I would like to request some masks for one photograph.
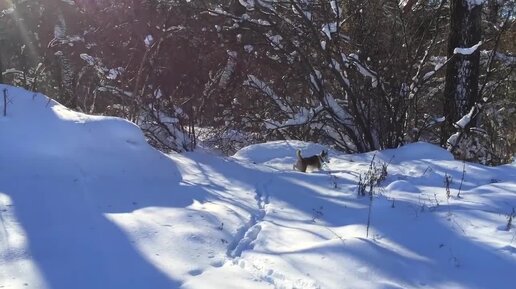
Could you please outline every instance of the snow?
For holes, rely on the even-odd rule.
[[[469,124],[471,120],[476,109],[475,105],[474,107],[472,107],[469,113],[465,115],[458,121],[454,124],[455,127],[463,129]]]
[[[466,0],[466,1],[468,5],[468,7],[470,10],[477,6],[482,5],[487,1],[485,0]]]
[[[121,74],[124,69],[121,67],[117,67],[119,68],[113,68],[109,69],[108,73],[106,77],[106,78],[112,80],[116,80],[120,74]],[[90,63],[89,60],[88,63]]]
[[[145,37],[144,42],[144,43],[147,48],[150,48],[154,42],[154,39],[152,35],[150,34],[149,34]]]
[[[333,23],[324,24],[322,27],[322,31],[326,36],[328,39],[332,39],[332,33],[336,33],[337,31],[337,23],[335,22],[331,22]]]
[[[283,39],[284,38],[280,35],[273,35],[269,33],[268,32],[267,37],[272,47],[276,50],[282,49],[283,47],[283,45],[281,43],[281,42]]]
[[[349,88],[350,86],[350,82],[348,78],[345,70],[343,70],[340,64],[337,60],[333,59],[330,67],[334,68],[339,74],[342,80]]]
[[[88,65],[92,65],[91,66],[95,64],[95,59],[91,56],[85,53],[81,53],[83,54],[80,54],[80,58],[88,63]]]
[[[254,49],[255,48],[251,45],[244,45],[244,51],[248,53],[251,53]]]
[[[400,191],[410,193],[420,194],[420,190],[409,182],[404,180],[396,180],[388,185],[386,188],[387,191],[392,192]]]
[[[482,41],[479,41],[478,43],[471,47],[467,48],[458,48],[458,47],[454,49],[453,54],[470,55],[474,53],[478,48],[481,44],[482,46]]]
[[[288,115],[288,119],[281,121],[275,121],[271,119],[266,119],[264,122],[265,128],[270,129],[280,129],[291,126],[299,126],[304,125],[310,122],[314,118],[317,113],[321,112],[324,108],[323,106],[319,106],[314,109],[309,109],[302,107],[298,108],[298,112]]]
[[[12,74],[22,74],[23,76],[24,72],[23,71],[15,69],[16,68],[9,68],[2,72],[3,75]]]
[[[136,125],[118,118],[85,115],[70,110],[43,95],[0,84],[0,91],[7,89],[9,99],[6,117],[0,116],[0,288],[168,288],[302,288],[499,288],[514,288],[513,272],[516,264],[516,227],[506,228],[507,216],[516,205],[516,164],[492,167],[466,163],[462,185],[463,164],[444,149],[425,143],[415,143],[396,149],[353,155],[330,151],[330,162],[323,171],[304,174],[292,170],[296,149],[301,149],[303,156],[319,153],[326,146],[298,141],[277,141],[245,147],[232,157],[222,157],[203,151],[166,155],[151,148]],[[373,158],[379,164],[388,163],[388,176],[378,187],[372,203],[370,235],[366,239],[366,227],[369,198],[356,197],[358,176],[367,172]],[[446,174],[451,176],[451,197],[447,200],[443,181]],[[462,197],[456,197],[460,186]]]
[[[345,54],[341,54],[341,55],[343,59],[344,63],[352,62],[355,66],[356,67],[358,72],[362,74],[365,77],[371,77],[371,87],[376,88],[378,85],[378,80],[376,76],[372,73],[370,69],[361,64],[358,55],[354,54],[349,54],[349,59]]]
[[[220,77],[219,83],[219,87],[224,88],[226,88],[234,73],[237,65],[237,60],[238,54],[236,51],[232,51],[228,50],[227,53],[228,57],[227,60],[226,65]]]
[[[244,6],[247,10],[253,10],[255,5],[254,0],[239,0],[240,5]]]
[[[335,16],[339,17],[341,16],[341,12],[339,6],[337,5],[339,5],[336,0],[331,0],[330,2],[331,8],[333,12],[335,15]]]
[[[278,169],[285,169],[292,168],[292,163],[296,162],[296,150],[302,150],[303,155],[308,156],[318,154],[323,150],[327,150],[329,148],[318,144],[292,140],[287,142],[283,141],[269,142],[267,143],[251,145],[243,148],[234,154],[233,158],[244,163],[266,164],[271,163]],[[282,158],[283,164],[277,161]]]
[[[447,140],[447,145],[450,150],[454,148],[458,143],[460,134],[460,132],[454,132]]]

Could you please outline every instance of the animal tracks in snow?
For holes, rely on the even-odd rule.
[[[259,211],[251,217],[247,224],[241,227],[237,232],[233,241],[228,248],[227,255],[232,260],[230,264],[237,266],[251,274],[257,280],[271,285],[277,289],[297,288],[310,289],[320,289],[321,287],[313,280],[309,278],[305,279],[301,278],[294,279],[290,279],[285,275],[266,266],[257,265],[246,258],[240,258],[245,250],[252,250],[254,246],[252,242],[256,241],[262,229],[261,223],[264,219],[267,211],[267,207],[270,202],[270,197],[267,184],[271,182],[272,178],[257,185],[255,197]],[[262,261],[267,262],[266,260],[260,260]]]
[[[259,224],[255,224],[255,225],[248,229],[245,234],[243,238],[239,241],[235,248],[234,248],[230,254],[230,257],[234,258],[236,257],[240,257],[242,253],[244,250],[252,248],[252,247],[251,243],[256,240],[260,231],[261,231],[261,227]]]
[[[297,278],[293,279],[289,278],[284,274],[277,270],[271,269],[267,266],[261,266],[251,262],[247,260],[241,259],[240,260],[234,259],[233,261],[233,265],[237,266],[244,270],[245,270],[252,274],[256,280],[272,285],[276,289],[290,289],[294,288],[303,289],[321,289],[321,286],[317,284],[314,280],[309,279]]]
[[[243,251],[252,248],[252,242],[256,240],[261,229],[262,228],[259,224],[265,216],[266,212],[266,207],[269,202],[269,195],[264,184],[259,184],[256,193],[256,199],[258,208],[258,212],[251,217],[247,224],[238,229],[234,239],[228,248],[227,253],[228,257],[233,258],[240,257]]]

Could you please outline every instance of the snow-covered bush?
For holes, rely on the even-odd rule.
[[[436,93],[430,87],[435,87],[434,78],[443,66],[443,61],[435,61],[431,56],[439,51],[439,43],[428,35],[439,35],[442,31],[437,17],[444,13],[442,5],[428,7],[434,14],[424,13],[424,9],[420,7],[413,13],[403,15],[403,8],[390,2],[369,2],[356,5],[350,2],[322,1],[292,1],[288,2],[248,1],[245,10],[237,10],[221,5],[209,10],[212,14],[228,20],[221,25],[218,33],[222,35],[240,33],[241,58],[244,87],[240,90],[236,98],[252,127],[271,137],[303,139],[330,143],[343,150],[351,152],[360,152],[401,145],[406,141],[418,140],[422,132],[410,140],[409,132],[428,129],[429,123],[440,117],[434,109],[428,119],[422,120],[422,114]],[[414,25],[425,21],[425,29]]]
[[[223,127],[203,127],[201,128],[196,128],[197,145],[212,151],[217,151],[225,155],[233,155],[233,154],[249,144],[264,141],[260,134],[245,132]]]
[[[178,151],[176,152],[190,151],[194,149],[194,145],[192,133],[186,131],[181,123],[181,120],[187,120],[188,116],[183,113],[180,109],[176,108],[172,116],[166,114],[162,111],[153,107],[148,107],[148,108],[140,110],[140,115],[136,122],[144,132],[150,144],[164,151]]]
[[[398,146],[420,140],[446,145],[446,140],[456,131],[442,131],[443,123],[448,128],[463,115],[445,118],[444,69],[450,61],[446,46],[451,12],[446,1],[305,1],[134,1],[130,0],[84,1],[35,1],[10,1],[0,12],[0,58],[2,78],[6,82],[51,95],[73,109],[89,113],[121,116],[136,122],[143,120],[146,131],[166,115],[167,123],[151,131],[163,141],[150,140],[160,148],[184,150],[184,146],[170,139],[184,139],[181,134],[190,135],[190,149],[196,144],[194,127],[213,128],[218,139],[216,146],[223,151],[229,153],[250,142],[284,139],[296,139],[320,142],[348,152],[358,152]],[[510,34],[503,36],[501,32],[513,30],[514,17],[507,17],[514,6],[513,1],[486,1],[482,24],[485,36],[475,51],[481,50],[480,98],[487,97],[487,101],[475,100],[484,107],[479,117],[477,141],[459,138],[466,146],[475,143],[474,154],[483,146],[494,156],[462,157],[495,163],[507,161],[514,152],[514,125],[510,124],[512,109],[509,105],[514,98],[514,79],[508,76],[514,67],[514,42]],[[456,47],[458,52],[469,52],[471,47]],[[176,107],[184,111],[176,116]],[[168,118],[177,118],[177,122],[168,122]]]

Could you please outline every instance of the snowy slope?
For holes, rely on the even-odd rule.
[[[0,93],[6,88],[9,98],[6,117],[0,116],[0,282],[0,288],[335,288],[514,288],[513,272],[516,267],[516,227],[506,230],[507,215],[516,205],[516,166],[509,165],[493,168],[466,163],[462,187],[463,162],[454,161],[449,152],[422,142],[398,149],[359,155],[347,155],[332,151],[326,171],[307,174],[292,171],[296,148],[302,149],[304,155],[318,153],[324,146],[300,142],[274,142],[246,147],[230,158],[223,158],[201,152],[165,155],[151,148],[136,125],[121,119],[86,115],[71,111],[42,95],[0,85]],[[373,156],[377,162],[389,162],[387,178],[382,182],[373,200],[370,236],[366,232],[369,198],[356,196],[358,175],[367,171]],[[450,199],[446,199],[445,174],[452,177]],[[456,196],[461,185],[461,197]]]

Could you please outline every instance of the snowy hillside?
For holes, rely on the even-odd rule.
[[[0,85],[0,93],[7,89],[8,103],[6,117],[0,114],[0,288],[114,288],[189,288],[194,289],[221,288],[515,288],[516,259],[516,219],[508,229],[508,216],[516,205],[516,165],[507,165],[494,168],[455,161],[448,152],[430,144],[416,143],[398,149],[357,155],[348,155],[330,150],[330,162],[324,171],[305,174],[292,171],[296,149],[302,149],[304,156],[318,153],[324,146],[300,142],[274,142],[246,147],[228,159],[202,152],[164,155],[148,145],[138,127],[127,121],[115,118],[84,115],[70,110],[40,94]],[[366,233],[370,198],[357,196],[357,181],[368,171],[372,158],[377,165],[387,164],[387,176],[376,189],[371,208],[371,227],[367,238]],[[448,199],[445,180],[448,175],[451,183]]]

